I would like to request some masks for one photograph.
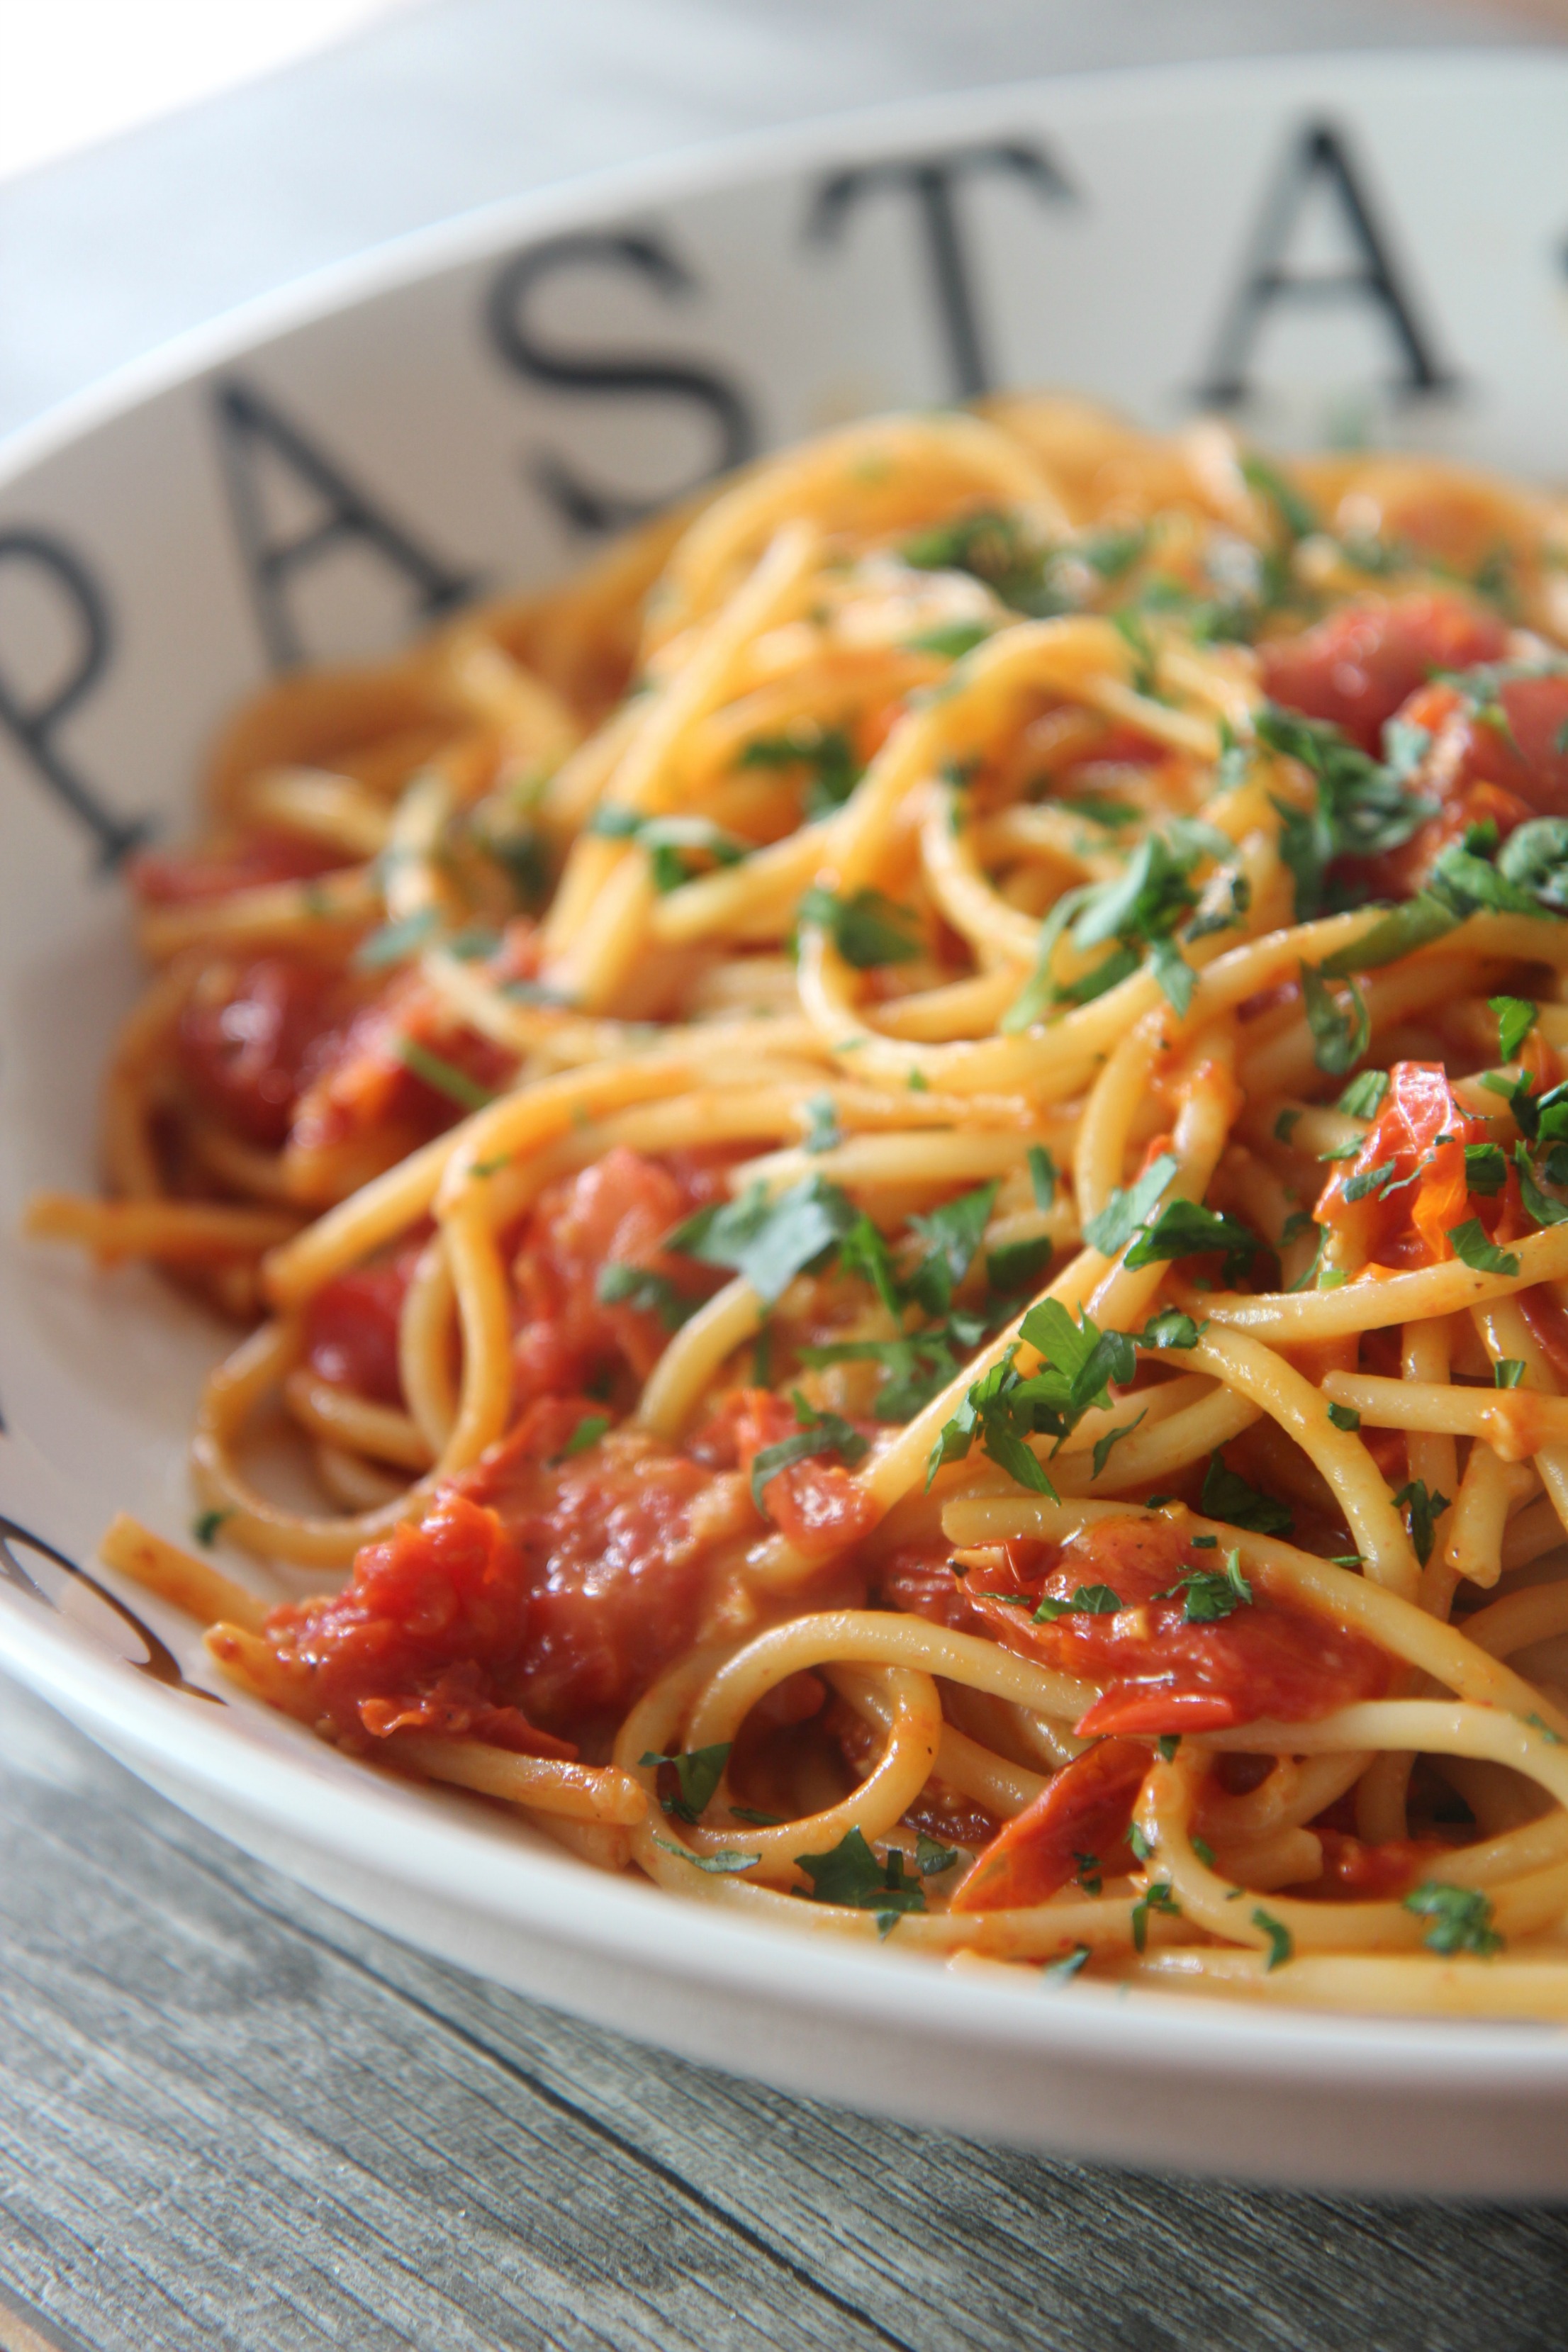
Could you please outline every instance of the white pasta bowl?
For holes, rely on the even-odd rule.
[[[1167,424],[1205,398],[1232,404],[1261,438],[1311,443],[1350,431],[1436,447],[1542,477],[1568,471],[1568,59],[1515,55],[1291,63],[1037,85],[788,133],[495,208],[379,253],[166,352],[15,444],[0,461],[0,1658],[126,1763],[199,1818],[363,1916],[498,1981],[717,2065],[915,2119],[1122,2162],[1391,2190],[1524,2195],[1568,2189],[1568,2038],[1554,2029],[1331,2017],[942,1968],[817,1937],[778,1936],[587,1870],[482,1804],[392,1781],[220,1686],[194,1627],[94,1565],[95,1540],[120,1507],[178,1536],[189,1519],[184,1446],[200,1378],[224,1339],[200,1311],[137,1270],[106,1276],[16,1239],[27,1191],[91,1181],[99,1067],[136,977],[114,866],[130,843],[184,823],[202,744],[225,709],[279,665],[379,651],[480,586],[549,580],[617,526],[749,455],[870,409],[944,402],[998,385],[1069,384]]]

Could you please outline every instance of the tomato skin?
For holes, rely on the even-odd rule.
[[[200,1102],[229,1129],[259,1147],[278,1149],[286,1139],[300,1096],[333,1045],[339,987],[327,970],[303,960],[279,955],[260,959],[241,970],[226,993],[195,992],[181,1014],[176,1045],[183,1072]]]
[[[1205,1728],[1229,1728],[1258,1718],[1312,1721],[1358,1699],[1381,1696],[1390,1681],[1390,1663],[1380,1650],[1320,1614],[1273,1598],[1255,1581],[1253,1601],[1214,1622],[1187,1622],[1183,1595],[1171,1592],[1179,1577],[1194,1569],[1223,1570],[1223,1550],[1193,1549],[1173,1519],[1130,1517],[1096,1522],[1061,1546],[1032,1542],[1007,1545],[1005,1571],[994,1571],[995,1591],[1017,1591],[1019,1603],[969,1590],[931,1555],[895,1555],[881,1575],[883,1600],[955,1628],[983,1634],[1063,1673],[1103,1686],[1075,1728],[1081,1737],[1119,1734],[1152,1737]],[[1032,1613],[1043,1596],[1069,1601],[1079,1586],[1108,1585],[1124,1605],[1113,1615],[1076,1612],[1038,1624]]]
[[[1394,1065],[1384,1106],[1352,1161],[1338,1162],[1314,1212],[1318,1223],[1333,1228],[1348,1258],[1391,1267],[1420,1267],[1443,1262],[1454,1255],[1449,1234],[1470,1216],[1478,1214],[1489,1234],[1507,1240],[1526,1228],[1512,1170],[1500,1192],[1489,1197],[1470,1196],[1467,1178],[1465,1149],[1489,1140],[1488,1123],[1460,1108],[1442,1066],[1405,1062]],[[1346,1188],[1355,1176],[1390,1163],[1394,1174],[1381,1190],[1354,1202],[1345,1199]]]
[[[395,1727],[424,1727],[490,1739],[533,1753],[565,1754],[581,1745],[605,1754],[615,1726],[647,1685],[695,1640],[714,1576],[713,1473],[637,1431],[620,1430],[575,1456],[559,1458],[582,1420],[603,1410],[592,1398],[542,1399],[502,1444],[438,1493],[420,1520],[361,1550],[343,1592],[272,1612],[266,1631],[282,1666],[300,1679],[304,1711],[339,1739],[356,1747]],[[700,1495],[709,1506],[701,1536],[693,1531],[691,1507]]]
[[[1373,1845],[1336,1829],[1316,1822],[1310,1825],[1322,1846],[1323,1873],[1298,1892],[1331,1900],[1372,1901],[1397,1899],[1439,1868],[1451,1848],[1435,1838],[1398,1839]]]
[[[721,1157],[689,1154],[653,1159],[617,1146],[591,1167],[546,1189],[528,1222],[511,1269],[519,1307],[515,1360],[516,1392],[521,1402],[606,1380],[623,1387],[628,1379],[640,1389],[660,1357],[670,1335],[658,1315],[626,1301],[604,1302],[597,1295],[598,1276],[607,1264],[631,1265],[676,1284],[682,1296],[699,1301],[721,1286],[722,1275],[658,1247],[664,1234],[695,1210],[726,1194]]]
[[[1078,1874],[1081,1855],[1093,1855],[1105,1876],[1118,1875],[1135,1866],[1127,1834],[1136,1800],[1152,1761],[1148,1747],[1124,1738],[1104,1738],[1058,1770],[1026,1810],[1006,1824],[977,1858],[954,1892],[949,1907],[955,1912],[1022,1907],[1042,1903]]]
[[[214,901],[240,891],[281,882],[312,878],[344,866],[347,861],[340,849],[294,835],[261,830],[216,847],[142,851],[129,862],[128,880],[143,906],[193,905]]]
[[[305,1314],[306,1360],[320,1379],[376,1402],[401,1404],[403,1394],[398,1362],[398,1327],[404,1299],[417,1262],[419,1244],[386,1260],[351,1269],[330,1281],[311,1298]]]
[[[762,1507],[766,1517],[805,1558],[829,1558],[868,1533],[880,1517],[877,1504],[850,1472],[837,1461],[809,1456],[777,1472],[763,1487]],[[800,1425],[792,1402],[768,1391],[750,1388],[730,1398],[718,1419],[728,1424],[741,1468],[749,1475],[757,1454],[795,1433]],[[713,1450],[718,1441],[712,1423],[703,1433],[705,1446]]]
[[[1278,704],[1338,726],[1368,754],[1380,755],[1384,726],[1435,670],[1463,669],[1500,658],[1507,646],[1507,630],[1494,616],[1479,612],[1452,593],[1434,592],[1348,604],[1298,635],[1265,644],[1258,651],[1266,693]]]
[[[395,1131],[395,1159],[452,1126],[466,1115],[467,1107],[416,1074],[404,1060],[405,1044],[416,1044],[489,1093],[503,1090],[516,1066],[513,1055],[471,1029],[452,1026],[416,970],[398,974],[374,1002],[358,1006],[301,1095],[292,1121],[291,1140],[303,1150],[327,1150],[379,1128]]]
[[[1435,682],[1414,695],[1398,715],[1412,726],[1425,729],[1432,740],[1407,788],[1437,804],[1436,811],[1406,843],[1367,865],[1366,880],[1373,895],[1405,897],[1426,885],[1445,848],[1460,842],[1472,825],[1490,823],[1501,841],[1531,818],[1568,814],[1568,676],[1553,675],[1503,679],[1483,708],[1500,710],[1500,725],[1480,715],[1471,698],[1451,684]]]

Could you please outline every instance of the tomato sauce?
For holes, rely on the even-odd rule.
[[[826,1559],[869,1532],[879,1517],[879,1506],[841,1462],[824,1456],[810,1456],[779,1469],[762,1487],[762,1507],[766,1517],[805,1558]],[[734,1460],[748,1475],[759,1453],[797,1433],[801,1425],[791,1400],[763,1389],[747,1389],[730,1397],[703,1430],[700,1444],[708,1459]],[[877,1425],[864,1423],[857,1433],[869,1439]]]
[[[1381,756],[1384,726],[1436,670],[1463,669],[1500,658],[1508,642],[1505,625],[1450,592],[1432,592],[1345,605],[1295,637],[1270,642],[1258,648],[1265,691],[1275,703],[1335,725],[1370,755]]]
[[[299,1097],[333,1050],[343,1001],[342,985],[325,968],[302,959],[276,955],[256,960],[235,973],[227,988],[202,988],[194,992],[180,1016],[176,1042],[182,1073],[204,1108],[232,1133],[259,1147],[277,1150],[288,1137]]]
[[[1333,1230],[1345,1262],[1404,1269],[1430,1265],[1452,1258],[1451,1231],[1472,1217],[1479,1217],[1490,1238],[1506,1241],[1529,1229],[1511,1166],[1500,1189],[1489,1195],[1470,1192],[1465,1149],[1489,1141],[1489,1123],[1460,1108],[1441,1064],[1394,1064],[1384,1105],[1353,1160],[1337,1164],[1314,1213],[1318,1223]],[[1384,1166],[1393,1168],[1390,1179],[1357,1200],[1346,1196],[1354,1179]]]
[[[222,845],[175,850],[143,850],[130,861],[127,878],[143,906],[158,907],[209,903],[240,891],[282,882],[310,879],[344,867],[348,862],[342,849],[299,835],[260,829]]]
[[[629,1410],[681,1316],[722,1286],[723,1273],[659,1246],[666,1233],[700,1208],[728,1197],[723,1171],[734,1155],[727,1152],[676,1153],[657,1160],[618,1146],[588,1168],[545,1189],[523,1230],[510,1266],[516,1299],[515,1393],[523,1404],[542,1396],[587,1389],[610,1394]],[[597,1293],[601,1273],[608,1265],[632,1267],[651,1278],[647,1293],[605,1300]]]
[[[1137,1866],[1127,1837],[1135,1801],[1152,1759],[1148,1745],[1112,1737],[1100,1740],[1056,1773],[1035,1800],[1000,1831],[953,1891],[950,1907],[957,1913],[1039,1904],[1074,1879],[1121,1875]]]
[[[710,1469],[637,1430],[620,1429],[574,1455],[563,1452],[585,1418],[601,1411],[592,1399],[566,1397],[536,1403],[508,1439],[440,1493],[422,1518],[361,1549],[343,1592],[271,1612],[266,1632],[281,1665],[299,1682],[300,1704],[333,1738],[356,1747],[401,1727],[488,1738],[531,1754],[605,1753],[616,1725],[659,1671],[697,1640],[724,1538],[756,1523],[742,1492],[727,1496]]]
[[[398,1330],[403,1304],[423,1245],[423,1236],[389,1257],[350,1269],[323,1286],[310,1299],[305,1314],[305,1360],[319,1378],[373,1402],[396,1405],[404,1402],[398,1362]]]
[[[1058,1671],[1104,1686],[1075,1728],[1080,1734],[1173,1735],[1190,1730],[1229,1728],[1261,1718],[1307,1722],[1386,1690],[1390,1669],[1383,1652],[1317,1613],[1277,1600],[1254,1583],[1252,1601],[1215,1621],[1189,1622],[1178,1579],[1194,1570],[1224,1571],[1224,1550],[1194,1549],[1170,1519],[1130,1517],[1098,1522],[1061,1546],[1030,1540],[1006,1545],[1003,1569],[971,1571],[966,1582],[929,1555],[896,1555],[880,1580],[884,1601],[959,1630],[984,1635]],[[1108,1587],[1122,1605],[1113,1613],[1075,1612],[1038,1623],[1032,1614],[1045,1597],[1069,1601],[1079,1588]]]
[[[1436,803],[1436,812],[1402,845],[1372,864],[1369,884],[1379,895],[1405,896],[1426,882],[1444,850],[1463,839],[1472,826],[1489,823],[1501,841],[1532,817],[1568,815],[1568,674],[1499,679],[1494,693],[1470,695],[1452,684],[1434,682],[1413,695],[1398,715],[1430,736],[1430,742],[1410,781],[1409,790]]]

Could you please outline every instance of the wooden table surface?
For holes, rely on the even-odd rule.
[[[563,2349],[567,2352],[741,2352],[741,2347],[1048,2347],[1048,2352],[1558,2352],[1568,2341],[1568,2215],[1328,2199],[1142,2179],[893,2126],[735,2084],[586,2028],[416,1956],[251,1863],[136,1784],[29,1696],[0,1684],[0,2346],[7,2352],[229,2352]],[[328,58],[0,190],[0,428],[213,310],[371,241],[507,191],[731,129],[905,94],[1124,59],[1495,36],[1519,28],[1467,0],[444,0]]]

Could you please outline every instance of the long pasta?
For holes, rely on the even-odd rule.
[[[270,1591],[121,1517],[104,1560],[208,1623],[212,1656],[237,1685],[365,1759],[519,1808],[586,1861],[757,1918],[1037,1970],[1365,2011],[1568,2016],[1568,506],[1416,457],[1269,461],[1215,423],[1159,443],[1068,402],[1016,399],[980,415],[877,419],[765,462],[556,593],[475,611],[378,671],[286,679],[237,717],[213,757],[207,836],[133,872],[151,981],[106,1077],[106,1199],[40,1198],[31,1229],[115,1263],[142,1255],[250,1328],[209,1379],[194,1438],[198,1540],[268,1564]],[[297,1508],[260,1458],[282,1424],[321,1491]]]

